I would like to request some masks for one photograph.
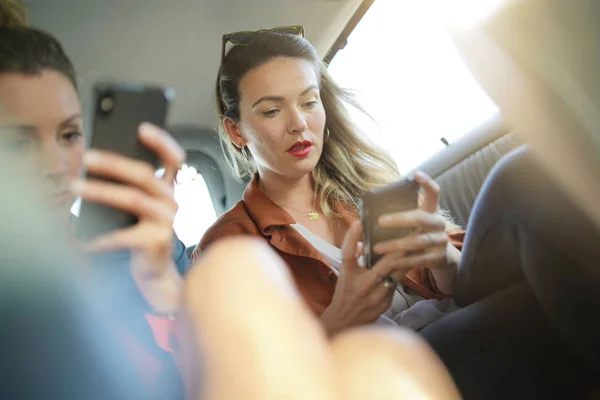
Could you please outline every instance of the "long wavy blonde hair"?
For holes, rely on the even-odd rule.
[[[226,56],[219,70],[216,88],[216,110],[219,123],[219,135],[225,156],[238,178],[246,178],[256,173],[256,166],[248,149],[240,149],[231,142],[223,124],[224,117],[228,117],[238,124],[240,118],[239,103],[239,83],[247,72],[277,57],[301,58],[311,62],[320,79],[320,95],[326,114],[326,133],[321,157],[312,173],[312,177],[319,193],[320,205],[324,214],[328,216],[338,216],[340,204],[344,204],[357,215],[359,211],[359,200],[365,192],[374,187],[398,180],[400,176],[397,166],[387,152],[370,141],[353,122],[345,105],[350,105],[362,110],[355,100],[351,92],[343,89],[336,84],[321,61],[316,50],[308,41],[301,37],[270,32],[260,32],[255,34],[248,44],[235,46]]]

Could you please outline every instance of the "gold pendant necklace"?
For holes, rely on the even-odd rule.
[[[317,192],[315,188],[315,192],[313,200],[313,205],[312,210],[307,213],[307,216],[310,221],[315,221],[319,219],[319,213],[315,211],[316,200]],[[283,207],[291,209],[298,212],[305,213],[306,211],[299,210],[292,207],[286,206],[281,206]]]
[[[317,191],[315,187],[315,193],[313,199],[313,205],[312,209],[307,215],[310,221],[316,221],[319,217],[319,215],[315,210],[316,201]]]

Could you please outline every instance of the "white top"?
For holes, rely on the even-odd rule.
[[[407,326],[416,330],[421,328],[444,315],[458,308],[450,298],[440,302],[434,299],[430,300],[426,300],[409,289],[400,283],[397,287],[390,307],[379,319],[376,323],[381,324],[390,324]],[[296,223],[289,225],[293,228],[305,238],[316,250],[320,252],[329,263],[331,268],[339,272],[342,261],[342,250],[328,242],[312,232],[301,224]],[[362,256],[359,260],[359,265],[364,268],[364,262]],[[418,302],[418,306],[412,307]]]

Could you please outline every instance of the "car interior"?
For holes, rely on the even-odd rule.
[[[598,82],[594,76],[600,61],[597,19],[600,9],[594,0],[581,0],[577,10],[558,0],[531,0],[528,6],[512,6],[513,0],[423,2],[414,0],[211,0],[130,0],[126,1],[60,0],[26,0],[30,24],[50,32],[60,40],[77,68],[84,110],[92,110],[92,86],[98,79],[164,85],[174,88],[176,95],[171,105],[166,128],[187,151],[187,161],[178,174],[174,193],[179,207],[174,229],[191,254],[206,229],[222,214],[240,200],[247,183],[234,177],[219,143],[214,112],[215,85],[223,33],[302,24],[308,40],[315,45],[334,78],[344,87],[353,90],[367,113],[349,109],[364,134],[391,153],[404,176],[422,170],[434,178],[442,188],[440,204],[460,227],[467,227],[471,210],[488,174],[505,154],[525,143],[530,144],[546,168],[596,222],[600,222],[596,199],[600,196],[598,123]],[[471,16],[470,25],[458,25],[449,15]],[[513,36],[499,28],[508,21],[521,31]],[[571,29],[577,21],[585,21],[585,29]],[[565,42],[572,46],[572,54],[562,54]],[[557,68],[535,68],[553,61]],[[489,19],[500,4],[508,5]],[[534,102],[541,106],[523,111]],[[479,14],[470,11],[484,7],[488,7]],[[434,13],[431,5],[441,5]]]
[[[214,105],[214,86],[222,34],[229,32],[298,24],[305,26],[307,37],[330,64],[332,75],[348,88],[354,90],[377,126],[367,119],[363,130],[385,147],[391,145],[402,150],[393,155],[404,173],[420,169],[437,179],[443,187],[441,206],[451,214],[459,225],[466,226],[470,209],[487,174],[496,161],[518,144],[493,103],[477,85],[449,41],[449,36],[419,2],[341,0],[281,1],[246,2],[237,0],[215,1],[180,1],[172,2],[135,0],[117,3],[60,0],[56,1],[27,0],[30,23],[54,34],[67,49],[79,73],[80,89],[85,109],[90,109],[92,84],[99,79],[167,85],[175,89],[176,97],[170,109],[167,128],[187,150],[187,164],[179,175],[176,195],[180,208],[174,229],[191,252],[207,227],[240,199],[246,183],[234,179],[224,158],[215,129]],[[406,91],[399,103],[405,103],[397,116],[380,118],[379,106],[390,103],[369,80],[354,82],[350,79],[360,68],[375,68],[373,63],[356,66],[355,59],[364,49],[364,44],[374,37],[379,42],[381,33],[374,29],[395,13],[402,16],[399,22],[414,21],[396,35],[428,32],[422,43],[415,46],[398,37],[384,39],[378,51],[384,52],[386,47],[404,45],[410,64],[403,73],[401,63],[398,67],[401,78],[393,87],[400,92]],[[419,91],[439,100],[418,99],[411,105],[409,97],[420,96]],[[387,52],[378,62],[396,62],[394,52]],[[426,66],[433,61],[440,65],[433,69]],[[407,81],[415,79],[414,72],[422,86]],[[427,119],[437,119],[436,113],[441,119],[433,125]],[[461,98],[460,82],[467,88]],[[418,154],[407,161],[403,155]],[[444,63],[450,63],[453,67],[445,71]],[[417,106],[419,118],[413,118]],[[428,54],[421,54],[429,44]],[[443,78],[434,78],[441,71]]]

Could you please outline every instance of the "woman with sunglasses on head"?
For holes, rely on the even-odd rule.
[[[153,125],[141,125],[138,134],[142,143],[156,153],[166,171],[162,179],[156,177],[150,165],[115,154],[97,151],[86,151],[81,108],[73,65],[56,39],[44,32],[23,26],[22,5],[9,0],[1,0],[0,5],[0,105],[7,113],[14,134],[0,136],[0,146],[26,161],[35,172],[45,197],[45,203],[59,225],[71,231],[71,208],[77,196],[135,214],[140,222],[129,228],[113,232],[88,243],[82,243],[73,235],[75,247],[92,255],[84,260],[97,286],[105,288],[104,306],[112,312],[114,327],[129,344],[132,359],[147,376],[146,381],[159,399],[162,390],[175,394],[181,391],[178,373],[168,351],[168,344],[155,342],[154,336],[169,329],[171,324],[167,316],[177,311],[183,274],[190,264],[183,245],[174,235],[172,226],[177,207],[173,194],[173,179],[186,154],[170,135]],[[84,165],[89,172],[121,184],[97,180],[81,180],[79,176]]]
[[[569,221],[581,221],[575,209],[521,148],[491,173],[474,208],[465,247],[461,255],[464,233],[446,220],[438,208],[439,186],[425,174],[414,174],[423,191],[418,209],[380,218],[380,227],[418,228],[416,234],[376,245],[375,251],[385,256],[370,270],[359,267],[361,228],[358,201],[367,190],[399,180],[400,176],[392,159],[361,135],[346,112],[344,103],[354,104],[353,99],[332,80],[313,46],[303,38],[302,27],[287,27],[255,32],[243,32],[225,35],[216,91],[220,135],[226,155],[238,177],[252,177],[242,199],[207,231],[192,256],[196,257],[219,239],[233,235],[249,235],[264,239],[285,260],[305,301],[319,317],[330,335],[352,327],[377,322],[395,324],[419,330],[441,356],[466,398],[502,398],[507,395],[555,395],[575,387],[582,391],[590,385],[589,367],[563,339],[565,332],[571,341],[583,331],[560,322],[574,310],[581,316],[581,292],[571,293],[566,307],[556,307],[560,293],[533,293],[531,288],[548,288],[548,278],[556,288],[565,274],[544,274],[547,267],[560,272],[577,254],[562,254],[561,247],[540,244],[567,241],[567,236],[557,231],[542,202],[561,211]],[[573,278],[583,286],[590,282],[580,270]],[[531,184],[522,186],[525,169]],[[515,370],[521,371],[502,379],[498,377]],[[573,228],[586,230],[585,220]],[[540,231],[528,229],[533,225],[548,228]],[[561,382],[548,378],[559,372]],[[582,266],[592,258],[578,260]]]
[[[223,37],[223,59],[217,83],[218,110],[221,122],[220,131],[229,159],[239,177],[254,176],[240,203],[219,219],[206,233],[197,250],[201,250],[220,237],[238,233],[246,233],[264,237],[288,263],[304,297],[331,333],[378,320],[394,324],[392,320],[417,329],[455,308],[451,299],[444,299],[452,293],[453,280],[460,257],[462,231],[453,228],[438,211],[438,184],[422,173],[414,177],[424,190],[419,209],[381,223],[388,227],[412,227],[422,229],[422,234],[399,241],[381,244],[375,249],[386,256],[370,270],[360,268],[355,257],[361,235],[358,204],[360,198],[367,190],[398,180],[400,176],[394,162],[383,150],[376,147],[359,132],[346,113],[344,103],[352,98],[333,82],[315,49],[303,37],[303,27],[284,27],[268,31],[235,33]],[[413,304],[426,299],[433,299],[415,315],[409,310]],[[404,252],[414,252],[412,257],[401,257]]]

